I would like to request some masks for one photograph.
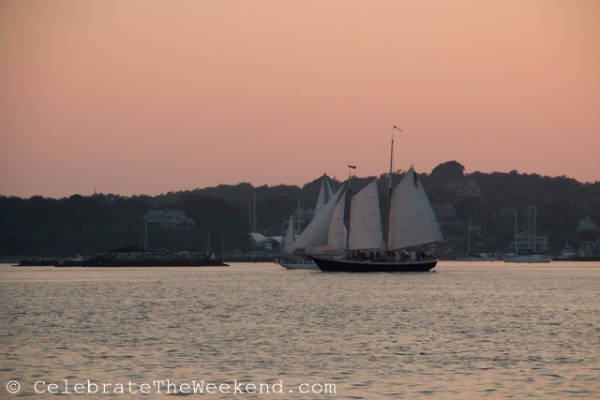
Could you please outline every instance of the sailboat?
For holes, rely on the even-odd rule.
[[[309,254],[322,272],[420,272],[429,271],[437,265],[437,259],[419,249],[411,253],[407,253],[404,249],[420,246],[442,240],[442,235],[433,210],[422,184],[412,166],[396,188],[392,190],[393,137],[390,164],[388,205],[384,224],[382,223],[377,181],[374,180],[356,194],[352,192],[351,179],[339,189],[331,200],[294,243],[296,249],[302,246],[311,250]],[[326,255],[315,255],[316,250]],[[387,234],[384,240],[384,226]]]
[[[295,216],[291,215],[289,221],[286,237],[284,239],[284,255],[277,263],[283,267],[287,269],[306,269],[317,270],[318,268],[312,259],[302,255],[296,255],[288,253],[294,241],[294,217]]]
[[[512,244],[515,254],[508,254],[503,259],[504,262],[522,263],[549,263],[553,260],[549,255],[545,254],[547,237],[537,235],[537,208],[531,206],[527,208],[528,212],[526,224],[526,229],[520,233],[518,231],[518,215],[515,211],[515,233],[514,240]],[[532,225],[531,211],[533,208],[533,223]],[[533,232],[530,231],[533,224]]]
[[[290,215],[289,221],[283,247],[284,255],[278,263],[283,267],[289,269],[303,269],[318,270],[318,268],[314,261],[305,255],[301,254],[294,254],[292,250],[299,247],[294,246],[295,229],[294,222],[294,215]],[[321,184],[316,204],[313,215],[313,220],[317,217],[333,196],[333,194],[329,178],[324,174],[321,180]]]
[[[467,251],[466,255],[461,255],[462,245],[462,242],[459,251],[459,256],[455,259],[458,261],[478,261],[485,260],[485,257],[478,253],[471,253],[471,217],[469,217],[467,232]]]

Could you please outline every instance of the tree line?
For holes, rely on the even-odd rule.
[[[140,248],[147,244],[151,248],[168,247],[184,249],[203,249],[209,246],[217,255],[246,252],[254,248],[248,234],[254,228],[252,224],[256,211],[257,231],[270,235],[283,235],[283,220],[299,207],[314,208],[320,184],[320,178],[301,186],[286,185],[254,187],[246,183],[167,193],[156,196],[122,196],[115,194],[74,195],[59,199],[36,196],[25,198],[0,196],[0,257],[7,259],[27,256],[68,257],[78,255],[88,255],[125,248]],[[447,242],[443,245],[457,250],[466,228],[466,222],[469,218],[480,227],[476,241],[476,251],[499,252],[505,251],[515,231],[514,216],[507,210],[535,206],[537,210],[537,231],[548,236],[550,247],[557,252],[567,242],[576,247],[582,240],[596,240],[600,232],[576,232],[577,221],[587,216],[600,223],[600,182],[582,183],[564,176],[551,177],[534,174],[521,174],[516,171],[487,173],[477,172],[465,174],[463,165],[453,160],[439,165],[429,173],[420,173],[419,177],[435,207],[450,203],[456,211],[455,223],[441,226]],[[188,231],[176,231],[157,224],[145,224],[142,218],[148,211],[161,208],[180,209],[195,221],[195,228]],[[478,184],[481,194],[466,194],[458,189],[468,180]],[[382,174],[379,184],[381,202],[385,202],[387,190],[387,178]],[[375,177],[353,179],[353,186],[359,189]],[[399,180],[404,172],[398,170],[394,175],[395,183]],[[333,185],[338,187],[342,183],[334,180]]]

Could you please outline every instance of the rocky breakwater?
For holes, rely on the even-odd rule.
[[[204,251],[190,250],[180,250],[162,249],[155,251],[141,251],[101,253],[87,259],[79,260],[67,260],[56,265],[58,267],[71,267],[75,266],[98,267],[127,267],[150,266],[228,266],[210,254]]]

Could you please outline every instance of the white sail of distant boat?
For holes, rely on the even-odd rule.
[[[313,243],[327,241],[326,237],[331,233],[320,226],[320,221],[329,220],[335,211],[335,202],[331,202],[332,198],[339,199],[339,194],[336,198],[332,193],[330,182],[328,177],[324,174],[321,180],[321,184],[316,206],[313,215],[313,219],[295,241],[294,238],[294,229],[292,223],[290,222],[286,236],[284,248],[285,254],[279,264],[285,268],[292,269],[318,269],[316,265],[311,259],[297,255],[289,255],[298,249],[302,249],[308,252],[319,251]],[[342,215],[341,226],[343,230],[343,213]],[[345,242],[345,237],[342,232],[343,239]],[[289,221],[293,220],[291,216]],[[316,234],[315,238],[311,237]]]
[[[293,214],[292,214],[289,219],[288,227],[285,238],[284,239],[284,252],[290,251],[289,250],[294,241],[294,218]]]
[[[335,209],[338,201],[341,195],[344,191],[344,186],[341,186],[332,198],[293,243],[289,250],[290,251],[296,251],[302,249],[306,253],[315,252],[319,250],[323,251],[328,249],[328,241],[330,228]]]

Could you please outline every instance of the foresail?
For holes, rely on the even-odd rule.
[[[321,182],[321,185],[314,213],[313,218],[317,216],[319,212],[320,212],[333,196],[333,195],[329,179],[326,175],[323,175]]]
[[[299,249],[303,249],[307,252],[310,252],[311,248],[315,246],[327,244],[329,229],[335,206],[342,193],[344,192],[344,186],[342,185],[333,197],[322,209],[319,213],[304,230],[292,245],[288,251],[294,251]]]
[[[350,250],[367,249],[382,249],[384,243],[383,239],[381,217],[377,181],[373,181],[351,198],[349,241],[348,246]]]
[[[406,174],[400,183],[394,190],[391,197],[388,244],[388,249],[397,249],[426,244],[443,240],[442,234],[436,219],[435,214],[425,191],[414,170],[411,168]]]

